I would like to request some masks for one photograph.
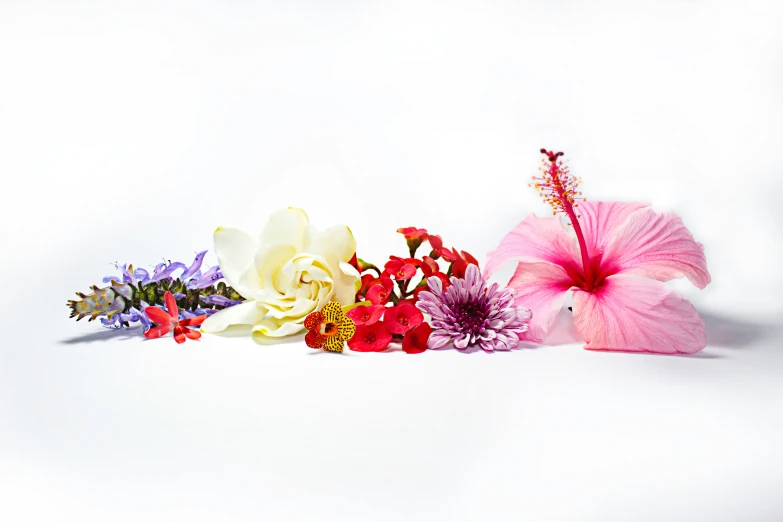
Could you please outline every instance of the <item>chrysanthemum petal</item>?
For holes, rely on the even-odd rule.
[[[586,342],[585,348],[595,350],[649,352],[670,354],[681,353],[695,353],[706,346],[706,335],[703,321],[691,303],[669,286],[651,279],[630,275],[620,274],[608,277],[600,287],[591,293],[580,290],[574,291],[574,323],[577,331]]]
[[[436,330],[431,335],[428,340],[428,349],[440,349],[445,347],[449,345],[452,341],[451,337],[440,332]]]

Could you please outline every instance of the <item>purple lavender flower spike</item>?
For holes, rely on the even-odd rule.
[[[151,279],[152,282],[157,282],[163,279],[173,279],[172,275],[176,270],[180,269],[187,270],[187,266],[183,263],[179,262],[171,262],[165,269],[161,271],[156,273]]]
[[[144,310],[150,305],[142,300],[136,301],[140,296],[144,296],[146,292],[153,291],[159,296],[163,290],[170,288],[176,299],[182,300],[187,292],[196,291],[200,300],[196,310],[180,310],[184,317],[191,317],[205,314],[210,315],[217,312],[216,306],[223,308],[239,304],[243,300],[233,300],[220,294],[201,296],[201,289],[210,288],[223,277],[219,266],[215,266],[203,273],[202,266],[207,250],[199,252],[189,267],[180,262],[158,263],[152,271],[141,268],[133,269],[131,265],[114,265],[120,272],[119,276],[108,276],[103,278],[103,282],[111,284],[108,288],[97,289],[95,294],[83,297],[83,301],[70,301],[72,316],[100,318],[101,323],[106,327],[118,328],[132,326],[132,323],[140,323],[146,331],[152,324]],[[112,295],[108,292],[113,292],[115,299],[111,302],[102,302],[103,295]],[[230,295],[237,296],[236,292],[229,287]],[[145,288],[149,285],[154,285],[155,289]],[[174,275],[181,270],[179,277]]]
[[[128,266],[125,264],[120,268],[122,269],[123,283],[128,283],[132,284],[135,283],[135,279],[132,273],[128,270]]]
[[[144,311],[145,308],[149,306],[145,301],[140,301],[141,309],[139,312],[138,310],[139,321],[143,326],[145,331],[149,329],[153,325],[149,319]]]
[[[216,265],[211,268],[199,278],[193,286],[193,288],[199,289],[207,287],[213,285],[217,281],[224,277],[220,271],[219,266]]]
[[[208,305],[214,305],[226,307],[235,305],[240,303],[243,301],[236,300],[232,300],[227,297],[219,295],[212,295],[208,296],[201,296],[201,302]]]
[[[189,278],[195,274],[200,268],[202,264],[204,257],[207,252],[206,250],[198,253],[195,258],[193,262],[182,275],[180,278],[184,280]]]
[[[464,279],[450,277],[451,286],[444,290],[441,281],[436,276],[427,279],[429,292],[421,292],[416,306],[422,311],[430,315],[433,330],[428,342],[429,349],[438,349],[453,345],[456,349],[463,350],[473,347],[479,347],[486,351],[509,350],[518,347],[521,334],[527,331],[532,314],[527,308],[513,305],[515,291],[509,288],[500,290],[497,283],[488,287],[477,266],[470,264],[466,270]]]
[[[142,268],[138,268],[133,271],[133,276],[139,281],[143,284],[148,283],[150,279],[149,272]]]

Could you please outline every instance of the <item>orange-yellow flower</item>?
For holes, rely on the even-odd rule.
[[[320,312],[313,312],[306,317],[304,325],[308,332],[304,339],[308,347],[342,353],[346,341],[353,337],[356,327],[353,321],[345,315],[339,303],[332,301],[326,304]]]

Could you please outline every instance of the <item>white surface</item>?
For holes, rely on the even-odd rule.
[[[0,2],[0,169],[4,182],[2,217],[3,339],[0,345],[0,520],[379,520],[775,521],[783,519],[783,452],[781,318],[783,239],[780,204],[783,128],[780,11],[778,2],[490,3],[321,3],[259,4],[14,2]],[[540,146],[565,150],[590,199],[650,200],[659,210],[676,210],[706,249],[713,282],[704,292],[676,283],[705,315],[710,346],[695,358],[593,353],[581,350],[564,314],[553,345],[496,355],[455,353],[322,355],[298,342],[264,347],[247,338],[206,337],[200,342],[150,341],[67,319],[65,300],[113,271],[110,261],[152,264],[161,258],[190,260],[194,251],[211,246],[211,232],[222,223],[258,228],[274,208],[302,205],[316,224],[347,223],[357,235],[361,256],[374,261],[405,250],[397,226],[423,226],[481,257],[528,212],[547,212],[525,181],[537,167]]]

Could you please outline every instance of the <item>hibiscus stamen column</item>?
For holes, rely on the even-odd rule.
[[[562,212],[567,216],[574,229],[579,244],[583,267],[585,290],[589,291],[593,289],[594,279],[590,266],[590,260],[584,236],[575,209],[578,205],[577,200],[581,198],[581,192],[577,190],[581,180],[571,175],[568,167],[557,160],[565,153],[548,151],[542,148],[540,152],[548,157],[542,161],[541,177],[533,177],[535,187],[544,201],[550,205],[553,210],[553,215]]]

